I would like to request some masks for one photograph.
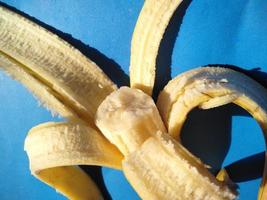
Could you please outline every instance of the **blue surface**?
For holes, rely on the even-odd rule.
[[[177,23],[180,19],[178,14],[174,20],[174,31],[170,34],[175,48],[166,52],[170,54],[162,55],[165,60],[164,64],[171,66],[171,73],[172,77],[182,72],[195,67],[210,64],[231,64],[247,70],[259,67],[261,72],[267,72],[267,2],[263,0],[226,0],[222,1],[216,0],[193,0],[187,9],[181,26]],[[96,49],[107,57],[112,59],[128,74],[130,51],[130,43],[133,29],[143,2],[139,0],[132,1],[118,0],[57,1],[53,0],[42,1],[4,0],[3,2],[69,35]],[[28,167],[28,161],[23,148],[24,138],[31,127],[43,122],[61,119],[53,119],[48,111],[40,107],[32,95],[19,84],[0,72],[0,157],[1,161],[0,170],[0,200],[27,199],[65,199],[54,191],[31,176]],[[235,108],[227,106],[209,111],[193,111],[186,123],[183,133],[184,143],[194,153],[200,156],[202,160],[211,165],[215,170],[222,166],[226,166],[236,161],[258,153],[264,151],[264,141],[259,126],[247,113],[241,112]],[[105,185],[113,199],[139,199],[123,177],[122,172],[105,168],[102,170]],[[239,183],[241,200],[256,199],[260,178],[249,180],[249,178]],[[204,131],[209,124],[213,124],[212,130]],[[200,114],[201,118],[195,118]],[[188,0],[184,5],[186,8]],[[166,45],[172,47],[171,43]],[[176,34],[179,28],[178,37]],[[206,143],[203,139],[207,139]]]

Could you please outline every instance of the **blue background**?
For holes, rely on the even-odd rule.
[[[160,69],[162,76],[160,80],[161,85],[169,79],[167,74],[170,65],[172,77],[189,69],[209,64],[227,64],[234,65],[243,69],[250,75],[265,84],[265,72],[267,72],[267,0],[195,0],[191,1],[185,0],[181,8],[177,10],[163,42],[158,60],[159,65],[165,67]],[[100,63],[114,67],[121,67],[128,75],[131,36],[143,1],[137,0],[133,1],[117,0],[58,1],[54,0],[39,1],[29,0],[4,0],[3,2],[29,15],[54,28],[70,35],[65,35],[67,39],[72,37],[82,42],[72,42],[80,49],[90,49],[90,55]],[[231,174],[238,183],[241,193],[240,200],[256,199],[263,160],[264,142],[261,131],[257,123],[245,112],[232,105],[206,111],[194,110],[189,116],[182,133],[183,143],[195,154],[212,167],[212,171],[216,171],[222,166],[228,166]],[[0,200],[27,199],[65,199],[52,189],[32,177],[28,168],[28,160],[23,148],[24,138],[31,127],[43,122],[62,120],[52,118],[49,112],[42,108],[29,92],[20,84],[0,72],[0,157],[1,161],[0,170]],[[139,199],[124,178],[121,172],[106,168],[102,169],[104,183],[112,199]],[[119,72],[116,80],[114,73],[112,78],[121,85],[125,82],[118,80],[123,78]],[[111,71],[106,65],[106,71]],[[250,70],[258,67],[258,70]],[[244,162],[236,162],[240,160]]]

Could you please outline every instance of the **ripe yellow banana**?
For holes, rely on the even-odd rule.
[[[207,109],[231,103],[238,105],[248,111],[260,125],[266,138],[267,130],[267,91],[259,83],[240,73],[227,68],[211,67],[205,67],[192,70],[184,73],[178,76],[169,82],[160,94],[158,99],[157,106],[165,123],[169,134],[175,138],[178,138],[183,124],[188,114],[193,108],[198,106],[203,109]],[[267,199],[267,188],[266,184],[267,168],[265,163],[265,168],[262,183],[259,192],[258,199],[262,200]]]
[[[94,165],[105,166],[120,169],[121,165],[122,156],[119,151],[104,138],[100,133],[86,125],[81,123],[55,123],[51,122],[49,123],[41,124],[31,129],[25,141],[25,149],[28,155],[30,163],[30,167],[32,174],[66,196],[70,199],[80,200],[87,199],[102,199],[101,194],[92,180],[80,169],[76,166],[72,165]]]
[[[143,7],[137,21],[132,38],[131,47],[130,70],[130,81],[131,87],[140,89],[151,96],[155,79],[156,56],[159,48],[160,42],[171,17],[176,9],[180,4],[183,0],[145,0]]]
[[[123,163],[123,170],[130,183],[131,183],[142,199],[188,199],[192,200],[205,199],[217,199],[226,200],[235,199],[236,195],[235,192],[231,191],[225,183],[217,180],[205,167],[198,159],[187,151],[178,143],[168,137],[166,133],[157,134],[166,131],[157,109],[151,97],[140,90],[123,87],[108,96],[99,107],[96,116],[96,123],[104,135],[114,144],[118,147],[125,156]]]

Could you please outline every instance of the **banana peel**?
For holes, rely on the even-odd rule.
[[[94,115],[99,105],[104,99],[109,94],[117,88],[116,86],[96,64],[90,60],[69,44],[54,34],[25,18],[1,6],[0,7],[0,27],[5,27],[0,29],[0,52],[1,58],[8,59],[12,66],[2,67],[2,69],[7,71],[12,77],[19,80],[23,78],[19,71],[23,71],[38,81],[45,87],[49,88],[49,92],[67,107],[80,117],[85,119],[89,123],[94,124]],[[46,98],[36,94],[41,102],[50,107],[52,105],[53,112],[57,113],[63,117],[71,118],[71,114],[64,110],[53,108],[54,101],[50,102],[50,96]],[[28,89],[38,91],[39,89],[34,88],[34,83],[30,82],[23,82]],[[6,66],[3,62],[2,66]]]
[[[13,78],[21,83],[34,94],[41,104],[52,112],[52,115],[59,115],[69,120],[66,124],[56,124],[52,123],[38,126],[31,130],[25,142],[25,148],[29,157],[31,171],[33,175],[54,188],[70,199],[103,199],[97,187],[90,177],[75,165],[81,164],[94,165],[102,165],[115,168],[120,168],[120,163],[117,159],[122,160],[122,154],[100,134],[94,123],[94,116],[98,106],[108,94],[118,88],[95,63],[90,60],[73,47],[52,33],[27,19],[13,12],[0,5],[0,27],[5,27],[0,29],[0,68]],[[113,154],[114,158],[108,157],[107,154]],[[71,149],[75,143],[77,149]],[[81,138],[85,139],[82,146]],[[59,153],[58,148],[63,148]],[[80,128],[75,131],[75,127]]]
[[[136,24],[132,38],[131,47],[130,70],[130,84],[132,88],[136,88],[141,90],[151,96],[153,90],[155,79],[156,59],[160,43],[166,28],[171,18],[175,11],[182,1],[183,0],[146,0],[140,13]]]
[[[103,199],[100,192],[95,184],[87,174],[76,165],[93,165],[110,167],[117,169],[121,169],[122,154],[102,136],[99,132],[85,124],[79,123],[62,122],[60,123],[50,122],[48,123],[41,124],[31,129],[25,140],[25,148],[29,159],[31,172],[35,177],[56,189],[58,191],[70,199],[78,200],[87,199]]]

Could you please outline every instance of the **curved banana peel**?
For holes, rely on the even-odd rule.
[[[238,105],[249,112],[259,124],[266,138],[267,130],[267,91],[259,83],[240,73],[227,68],[211,67],[205,67],[203,68],[198,68],[184,73],[178,76],[169,82],[160,94],[157,102],[157,106],[170,135],[175,138],[179,138],[180,132],[188,113],[197,106],[203,109],[207,109],[231,103]],[[266,184],[267,168],[265,162],[265,169],[263,174],[263,178],[259,192],[258,199],[263,200],[267,198],[267,188]]]
[[[23,71],[28,74],[27,77],[31,76],[34,81],[37,80],[42,84],[51,95],[46,96],[40,96],[32,81],[28,82],[23,82],[29,90],[33,90],[40,100],[51,109],[56,109],[52,111],[64,117],[69,118],[71,114],[64,109],[62,110],[54,106],[54,98],[50,99],[52,95],[66,107],[80,117],[85,119],[89,123],[94,124],[94,115],[98,106],[107,95],[116,89],[116,86],[97,65],[90,60],[69,44],[57,36],[29,20],[1,6],[0,7],[0,27],[5,27],[0,29],[0,58],[6,60],[1,62],[4,66],[7,58],[13,67],[18,69],[8,69],[11,67],[0,67],[9,73],[14,79],[21,80],[22,75],[18,72]]]
[[[130,84],[132,88],[136,88],[140,89],[151,96],[155,79],[156,59],[160,43],[166,28],[174,12],[183,0],[146,0],[141,11],[136,24],[132,38],[131,47],[130,70]]]
[[[103,199],[97,187],[87,174],[75,165],[94,165],[110,167],[117,169],[121,169],[121,161],[123,158],[120,152],[112,145],[97,131],[93,128],[81,123],[57,123],[51,122],[39,125],[31,129],[25,141],[25,149],[28,155],[30,163],[30,168],[33,175],[42,181],[51,186],[70,199],[80,200],[87,199]]]
[[[62,194],[69,199],[74,200],[82,200],[87,199],[98,200],[102,200],[104,199],[101,194],[95,183],[93,181],[84,171],[77,166],[66,166],[62,167],[57,167],[46,169],[43,170],[37,173],[33,173],[34,176],[41,181],[52,187],[56,189],[56,191]]]
[[[64,104],[63,99],[59,98],[62,97],[56,93],[53,89],[43,84],[42,81],[37,79],[33,76],[27,70],[27,68],[23,67],[22,68],[23,64],[15,60],[11,57],[7,55],[0,51],[0,68],[4,70],[9,76],[16,80],[20,82],[28,89],[32,92],[35,97],[37,97],[43,106],[51,111],[52,115],[56,115],[58,114],[65,117],[70,119],[78,117],[74,111],[69,107]]]

